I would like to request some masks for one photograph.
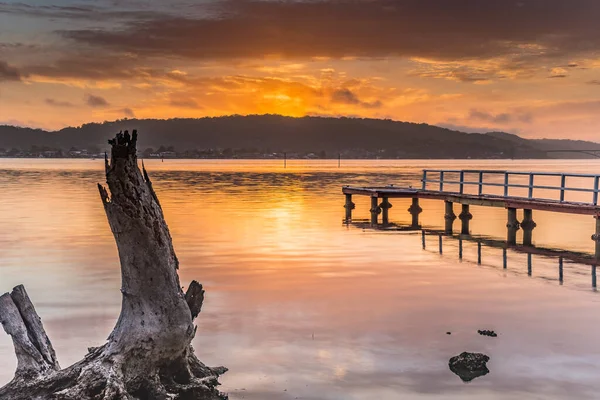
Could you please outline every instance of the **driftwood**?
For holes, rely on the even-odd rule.
[[[196,330],[193,322],[200,312],[204,296],[203,286],[193,280],[184,295],[177,272],[179,265],[161,207],[146,171],[138,168],[136,154],[137,132],[133,131],[132,137],[126,132],[109,141],[112,146],[110,163],[106,158],[106,178],[109,190],[98,184],[103,205],[118,248],[121,265],[122,285],[122,310],[115,327],[104,345],[90,349],[84,359],[61,371],[50,341],[45,332],[41,321],[23,286],[18,286],[10,293],[0,296],[0,320],[6,332],[12,337],[18,362],[14,379],[0,390],[0,400],[28,400],[41,399],[72,400],[97,399],[101,400],[124,399],[188,399],[215,400],[228,398],[216,389],[218,376],[226,371],[225,367],[212,368],[205,366],[196,358],[191,342]]]

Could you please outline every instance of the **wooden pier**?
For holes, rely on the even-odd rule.
[[[470,211],[470,205],[496,207],[501,207],[507,209],[507,244],[515,246],[518,229],[523,229],[523,245],[531,247],[533,230],[536,226],[533,217],[533,210],[586,215],[593,216],[596,220],[596,231],[591,237],[595,244],[595,258],[600,261],[600,207],[598,203],[600,175],[538,172],[524,172],[489,170],[423,170],[421,188],[385,186],[381,187],[360,187],[344,186],[342,190],[345,197],[346,221],[351,221],[354,204],[351,199],[354,194],[371,197],[371,225],[379,225],[379,214],[383,225],[389,224],[390,198],[409,198],[413,201],[408,211],[412,217],[412,228],[419,228],[419,214],[423,211],[419,203],[420,199],[440,200],[445,202],[444,224],[446,233],[453,234],[453,225],[457,217],[454,211],[454,204],[460,204],[461,234],[469,234],[469,223],[473,217]],[[573,201],[566,201],[567,197],[574,195],[586,197]],[[523,220],[519,221],[517,217],[517,209],[523,209]],[[554,196],[539,195],[543,193],[554,193]],[[515,191],[525,192],[515,195]],[[488,193],[494,191],[501,193]]]

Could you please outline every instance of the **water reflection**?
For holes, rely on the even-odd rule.
[[[533,276],[534,259],[541,260],[545,270],[539,277],[548,281],[556,280],[561,286],[564,282],[564,267],[567,262],[569,272],[579,277],[585,275],[589,270],[591,288],[595,291],[597,287],[596,267],[598,262],[592,254],[552,248],[537,247],[525,244],[521,245],[514,244],[509,240],[503,240],[481,235],[461,234],[448,233],[444,230],[429,230],[409,225],[401,225],[392,223],[372,225],[370,221],[344,220],[344,223],[366,230],[371,229],[387,232],[400,232],[420,234],[421,238],[421,246],[423,250],[433,251],[446,256],[455,254],[459,261],[469,261],[481,266],[500,267],[504,270],[512,270],[509,265],[518,267],[525,266],[528,277]],[[552,265],[556,265],[556,277],[550,277],[547,270]],[[464,252],[471,253],[473,257],[466,257]],[[578,288],[581,288],[581,283],[578,279]],[[486,260],[482,261],[484,253]]]
[[[525,255],[526,259],[527,276],[533,276],[534,256],[537,260],[541,260],[544,267],[556,266],[556,274],[554,279],[544,275],[540,276],[546,280],[555,280],[562,285],[564,281],[564,270],[565,260],[568,264],[568,269],[578,275],[582,275],[588,270],[590,275],[591,288],[596,289],[596,268],[597,260],[592,256],[588,254],[568,251],[560,249],[550,249],[537,247],[510,245],[505,241],[482,237],[476,237],[468,235],[448,235],[434,231],[430,232],[422,230],[422,248],[427,250],[427,235],[438,237],[438,244],[439,254],[443,254],[444,240],[458,242],[458,259],[461,261],[465,260],[463,256],[464,252],[465,242],[477,247],[477,265],[498,266],[501,258],[502,269],[513,271],[513,267],[520,268],[523,264],[518,255]],[[486,251],[486,260],[482,262],[483,246],[489,247]],[[451,249],[455,248],[455,244],[447,244]]]
[[[527,279],[526,255],[509,250],[508,271],[502,269],[501,249],[481,245],[482,267],[477,266],[477,245],[463,241],[463,263],[458,258],[458,241],[444,236],[443,255],[439,255],[436,236],[427,236],[427,251],[422,250],[420,234],[356,228],[339,224],[344,212],[341,185],[416,184],[424,165],[449,165],[439,162],[359,162],[337,169],[337,165],[288,163],[288,169],[267,163],[147,161],[146,165],[162,203],[181,264],[181,282],[199,279],[208,291],[194,345],[202,361],[231,368],[222,380],[232,399],[435,399],[522,399],[597,398],[600,348],[594,344],[600,332],[599,298],[590,290],[589,272],[564,260],[564,280],[570,291],[547,281],[556,278],[556,265],[534,254],[532,260],[532,279]],[[102,161],[0,161],[0,284],[2,292],[24,282],[46,326],[63,366],[81,358],[89,347],[103,342],[113,326],[120,307],[118,257],[95,186],[102,178]],[[540,247],[563,247],[589,254],[592,249],[593,220],[568,216],[568,223],[536,213],[535,244]],[[489,354],[491,374],[464,385],[448,368],[448,358],[466,350]],[[505,236],[506,213],[472,206],[471,232],[501,239]],[[0,334],[0,382],[11,378],[15,361],[9,337]],[[443,229],[443,204],[423,201],[422,226]],[[397,223],[410,225],[409,201],[394,201],[389,217]],[[541,162],[531,169],[590,168],[585,164]],[[356,199],[355,218],[368,220],[368,199]],[[501,336],[493,341],[476,334],[481,328],[496,330]]]

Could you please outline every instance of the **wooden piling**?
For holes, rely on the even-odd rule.
[[[508,214],[508,218],[506,226],[507,228],[507,245],[516,245],[516,236],[520,226],[519,222],[517,219],[517,210],[514,208],[507,208]]]
[[[352,201],[352,194],[345,194],[345,206],[344,204],[345,212],[345,219],[347,222],[351,221],[352,217],[352,210],[354,210],[355,206],[355,205]]]
[[[381,204],[379,206],[381,210],[382,214],[382,224],[384,225],[388,225],[389,223],[389,209],[392,208],[392,204],[389,201],[387,197],[383,197],[382,200]]]
[[[523,237],[523,244],[526,246],[532,246],[533,243],[532,238],[532,234],[533,230],[536,226],[536,224],[533,220],[532,215],[532,209],[524,209],[523,214],[524,217],[521,226],[524,232]]]
[[[466,234],[466,235],[470,234],[470,221],[473,217],[471,213],[470,212],[470,208],[469,204],[462,204],[462,208],[461,213],[458,218],[461,220],[461,234]]]
[[[445,213],[444,217],[445,221],[445,232],[449,234],[452,234],[453,230],[453,225],[454,221],[456,218],[456,216],[453,211],[453,203],[449,201],[445,201]]]
[[[378,198],[376,197],[371,197],[371,207],[370,211],[371,215],[371,225],[375,225],[374,226],[378,224],[378,216],[381,211],[381,209],[378,204]]]
[[[419,215],[424,210],[420,207],[419,202],[419,198],[412,198],[412,203],[408,210],[412,217],[411,227],[414,228],[418,228],[420,227],[419,220]]]

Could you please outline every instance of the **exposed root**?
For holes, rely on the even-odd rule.
[[[228,397],[217,390],[218,376],[226,371],[224,367],[210,368],[188,355],[168,366],[164,367],[147,377],[128,380],[123,372],[123,364],[111,358],[93,356],[71,367],[47,377],[26,382],[11,383],[0,390],[0,399],[21,400],[134,400],[222,400]],[[193,366],[188,363],[191,358],[195,360]]]

